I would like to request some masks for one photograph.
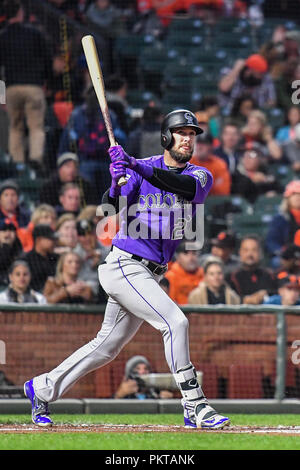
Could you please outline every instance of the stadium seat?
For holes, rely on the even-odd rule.
[[[156,94],[151,91],[147,90],[131,89],[127,91],[127,100],[131,107],[136,108],[144,108],[151,101],[155,102],[157,105],[160,101]]]
[[[217,80],[213,79],[211,79],[204,77],[206,78],[192,78],[190,85],[191,87],[191,92],[194,93],[198,92],[202,95],[216,95],[218,92],[218,84]]]
[[[237,195],[229,195],[225,196],[208,196],[205,202],[205,213],[211,213],[214,207],[219,206],[225,203],[229,203],[235,208],[234,213],[238,213],[251,214],[253,211],[252,205],[248,201],[242,197]]]
[[[191,64],[187,64],[187,60],[182,60],[177,63],[170,63],[166,65],[163,76],[162,88],[166,90],[171,89],[176,89],[182,91],[182,87],[188,87],[191,91],[192,84],[194,79],[197,78],[201,81],[201,76],[203,79],[203,66],[197,63]]]
[[[218,47],[224,49],[251,49],[252,43],[251,36],[244,34],[238,33],[234,33],[230,32],[232,33],[223,33],[218,35],[215,39],[215,47]]]
[[[256,234],[263,238],[267,233],[269,225],[272,219],[272,214],[267,214],[261,213],[257,214],[233,214],[230,222],[229,227],[238,237],[242,237],[247,234],[252,233]]]
[[[278,195],[270,197],[263,195],[258,196],[258,197],[253,205],[254,211],[254,213],[276,214],[282,201],[282,195]]]
[[[166,47],[170,49],[178,47],[185,48],[187,49],[193,47],[204,47],[205,39],[203,35],[199,34],[189,34],[181,35],[177,33],[179,32],[174,32],[170,34],[165,38],[165,43]]]
[[[233,195],[226,196],[210,196],[206,199],[204,208],[205,218],[205,224],[207,235],[210,238],[214,237],[221,231],[229,229],[232,217],[236,214],[250,214],[253,212],[252,205],[242,197]]]
[[[191,103],[191,94],[189,90],[187,90],[184,94],[183,92],[179,94],[177,90],[174,91],[170,90],[171,91],[166,91],[163,96],[162,103],[162,108],[164,113],[168,113],[176,108],[183,108],[185,109],[190,107]]]
[[[155,37],[149,34],[143,35],[139,35],[129,34],[131,35],[122,36],[118,37],[115,42],[115,50],[116,54],[123,58],[133,57],[134,59],[140,55],[142,49],[150,45],[155,43]]]
[[[206,34],[207,28],[206,24],[200,19],[196,18],[174,18],[169,25],[168,30],[169,34],[175,33],[173,34],[184,35],[185,33],[192,34]]]
[[[17,167],[10,155],[4,152],[0,149],[0,179],[3,180],[10,178],[15,178],[17,175]]]
[[[271,173],[281,185],[283,188],[291,181],[295,179],[299,179],[299,177],[293,170],[289,165],[281,163],[274,163],[270,165],[269,164],[268,169],[269,173]]]
[[[275,134],[279,128],[285,125],[285,119],[286,119],[284,110],[280,108],[274,107],[266,109],[262,109],[262,110],[266,115],[269,125],[271,126],[273,130],[273,134]]]
[[[247,20],[245,19],[237,18],[233,17],[229,18],[223,17],[225,18],[220,18],[216,25],[214,25],[214,32],[217,33],[224,32],[229,33],[233,32],[234,33],[246,33],[244,32],[250,33],[251,31],[251,26]]]
[[[198,62],[202,65],[214,64],[218,64],[222,65],[226,63],[227,55],[226,51],[220,48],[215,48],[204,50],[201,48],[192,48],[188,53],[188,60],[192,63]]]
[[[240,398],[238,399],[259,398],[263,398],[263,373],[262,366],[257,364],[233,364],[229,367],[228,382],[228,398],[231,399]]]
[[[174,48],[168,49],[164,44],[160,43],[156,43],[155,45],[144,48],[139,56],[139,60],[138,64],[140,68],[142,74],[149,73],[155,73],[161,76],[167,63],[170,63],[178,61],[180,54],[178,49]]]

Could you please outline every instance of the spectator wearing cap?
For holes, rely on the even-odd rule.
[[[29,223],[26,228],[19,228],[18,235],[23,247],[23,252],[28,252],[32,250],[34,242],[33,241],[33,236],[32,234],[35,226],[41,224],[50,225],[53,230],[55,230],[56,226],[57,215],[55,209],[51,206],[47,204],[42,204],[35,208],[31,216],[31,219]]]
[[[285,158],[288,162],[289,164],[295,172],[300,172],[300,123],[297,123],[294,129],[294,138],[288,141],[282,145],[283,154]]]
[[[81,268],[78,277],[78,279],[85,281],[92,289],[95,296],[100,303],[105,303],[106,297],[103,290],[100,290],[100,286],[98,278],[98,265],[105,259],[111,249],[102,245],[97,238],[96,231],[96,227],[92,220],[85,219],[77,220],[76,226],[78,237],[78,243],[74,250],[80,257],[82,261]]]
[[[189,294],[199,283],[203,278],[203,270],[199,265],[199,251],[193,249],[190,243],[183,241],[178,246],[175,253],[175,260],[165,275],[169,282],[169,295],[172,300],[178,304],[182,305],[187,304]]]
[[[268,297],[264,300],[263,304],[289,306],[300,305],[300,279],[298,276],[285,272],[281,272],[277,277],[278,293]]]
[[[79,279],[78,277],[82,262],[80,256],[72,251],[70,251],[62,254],[59,259],[57,265],[55,276],[49,276],[45,284],[44,290],[43,292],[48,302],[52,304],[61,303],[68,303],[73,304],[93,302],[94,298],[92,289],[87,283]]]
[[[260,266],[260,264],[262,257],[262,249],[260,239],[255,235],[246,235],[241,241],[239,250],[240,262],[240,267],[235,270],[226,277],[226,280],[232,289],[234,289],[241,299],[241,303],[257,305],[262,303],[266,295],[273,295],[276,290],[273,273],[270,270]]]
[[[234,234],[227,232],[220,232],[217,237],[210,240],[211,250],[210,248],[210,253],[202,255],[200,258],[200,265],[203,266],[208,260],[212,256],[219,258],[220,261],[222,261],[223,265],[224,274],[227,275],[239,266],[239,260],[238,256],[234,254],[237,246],[237,240]]]
[[[31,279],[31,275],[29,266],[27,262],[19,259],[14,261],[8,270],[9,286],[4,291],[0,293],[0,304],[17,303],[23,304],[26,303],[35,303],[43,305],[47,303],[46,299],[41,293],[37,292],[30,287]]]
[[[78,185],[80,189],[80,202],[81,206],[88,204],[98,204],[100,201],[96,188],[79,174],[79,159],[76,153],[66,152],[61,154],[57,160],[57,169],[45,183],[42,188],[39,195],[39,202],[48,204],[54,207],[58,206],[60,204],[59,197],[60,191],[62,186],[67,183],[74,183]]]
[[[145,356],[137,355],[132,357],[126,362],[125,367],[124,376],[113,397],[116,399],[138,399],[142,400],[144,399],[169,398],[173,398],[173,393],[167,390],[157,390],[153,387],[144,386],[146,385],[143,381],[143,376],[152,373],[152,368],[148,359]]]
[[[231,190],[231,177],[226,163],[220,158],[214,155],[212,145],[213,144],[212,137],[206,133],[202,133],[196,137],[193,157],[190,162],[195,165],[202,166],[208,169],[212,173],[213,177],[213,183],[212,187],[210,191],[210,195],[229,195]]]
[[[8,270],[12,263],[22,252],[22,247],[21,243],[16,234],[16,229],[15,225],[2,219],[0,223],[0,285],[8,285]]]
[[[24,258],[27,262],[30,268],[31,274],[31,281],[30,285],[35,291],[42,292],[45,284],[49,276],[54,276],[59,256],[54,251],[56,236],[54,230],[49,225],[41,224],[34,227],[33,233],[34,247],[30,252],[26,253]]]
[[[232,176],[232,180],[231,193],[243,196],[246,199],[251,203],[255,202],[256,198],[260,195],[273,196],[277,194],[281,194],[283,190],[279,181],[276,180],[275,176],[269,173],[266,160],[260,150],[254,148],[250,149],[244,148],[241,152],[240,160],[235,172]]]
[[[225,304],[236,305],[240,304],[240,297],[229,287],[225,281],[224,272],[224,267],[222,261],[217,257],[210,257],[204,265],[204,278],[194,290],[192,290],[188,297],[188,304],[210,305]]]
[[[235,63],[232,69],[223,70],[221,78],[219,82],[219,106],[229,115],[236,100],[246,94],[252,97],[260,108],[273,107],[276,103],[276,93],[274,83],[268,72],[268,64],[264,57],[259,54],[252,54],[246,59],[238,59]]]
[[[246,125],[242,128],[242,132],[244,143],[247,148],[251,148],[255,147],[260,149],[263,154],[271,161],[279,161],[282,157],[282,150],[280,146],[276,140],[273,135],[272,127],[268,124],[266,114],[260,110],[254,110],[249,113]]]
[[[0,222],[5,220],[11,223],[16,227],[17,233],[20,227],[25,227],[28,225],[30,218],[30,212],[28,211],[20,205],[19,200],[20,192],[18,184],[13,180],[8,179],[4,181],[0,184]]]
[[[278,212],[270,222],[268,232],[266,236],[265,246],[267,251],[272,258],[272,265],[274,268],[278,268],[279,264],[280,251],[286,246],[294,242],[300,232],[298,232],[300,229],[300,180],[294,180],[288,183],[283,194],[283,199]]]

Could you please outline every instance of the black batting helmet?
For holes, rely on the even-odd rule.
[[[166,115],[162,123],[161,128],[161,144],[163,148],[167,149],[171,147],[172,135],[172,129],[183,127],[190,127],[195,128],[196,134],[200,134],[204,131],[199,127],[198,121],[196,117],[191,111],[184,109],[178,109],[173,111]]]

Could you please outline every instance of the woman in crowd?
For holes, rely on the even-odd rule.
[[[78,236],[76,226],[76,217],[72,214],[68,213],[63,215],[58,219],[56,228],[57,240],[57,244],[55,250],[56,253],[59,254],[73,250],[76,246],[78,242]]]
[[[18,235],[23,247],[24,252],[28,252],[32,250],[34,244],[33,237],[33,233],[34,227],[41,224],[45,225],[49,225],[55,231],[57,217],[55,209],[51,205],[47,204],[40,204],[33,212],[30,221],[26,228],[19,228]]]
[[[69,303],[73,304],[78,303],[85,303],[94,301],[91,287],[85,282],[78,279],[82,261],[79,255],[71,251],[64,253],[61,255],[57,265],[57,269],[55,278],[49,277],[45,285],[44,294],[49,304],[62,303]]]
[[[45,297],[40,293],[35,291],[29,287],[31,279],[31,275],[29,266],[26,261],[22,260],[17,260],[12,263],[9,269],[8,273],[9,277],[9,286],[4,291],[0,293],[0,304],[15,303],[29,303],[46,304],[47,302]]]
[[[209,304],[213,305],[220,304],[225,304],[236,305],[240,304],[240,297],[225,283],[224,276],[224,270],[223,263],[216,257],[210,257],[205,264],[203,268],[204,270],[204,279],[200,282],[198,287],[189,294],[188,303],[191,304],[197,304],[204,305]]]
[[[254,110],[249,114],[246,126],[242,129],[242,133],[245,141],[245,146],[249,147],[254,146],[259,146],[262,151],[267,155],[268,155],[271,161],[273,160],[277,161],[281,159],[282,155],[282,151],[280,145],[276,141],[273,136],[273,132],[271,126],[268,125],[266,115],[262,111],[258,110]]]

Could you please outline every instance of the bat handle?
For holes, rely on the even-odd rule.
[[[118,186],[122,187],[123,186],[127,184],[127,180],[126,177],[121,177],[118,181]],[[111,148],[112,146],[116,146],[119,144],[113,140],[115,139],[113,139],[109,136],[110,137],[109,141],[110,139],[110,144]]]

